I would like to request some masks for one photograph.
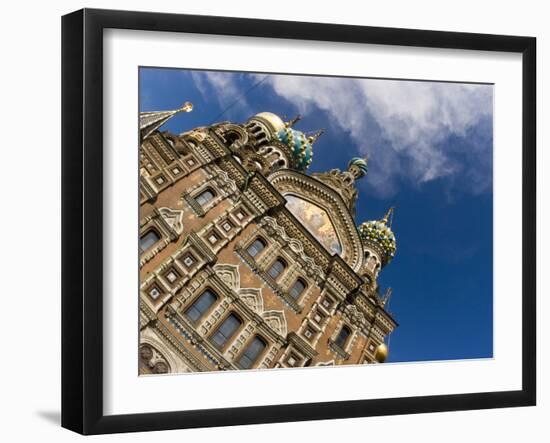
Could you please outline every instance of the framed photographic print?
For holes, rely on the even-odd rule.
[[[84,434],[123,432],[534,405],[536,400],[535,249],[535,72],[535,38],[230,18],[84,9],[62,17],[63,163],[62,426]]]

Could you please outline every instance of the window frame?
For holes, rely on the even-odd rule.
[[[212,187],[209,186],[199,191],[195,197],[193,197],[196,202],[200,207],[204,209],[205,208],[215,199],[218,194],[217,193]],[[200,201],[201,196],[202,196],[207,193],[208,191],[211,195],[213,196],[204,202]]]
[[[346,351],[347,346],[349,343],[350,337],[352,336],[353,332],[351,328],[346,324],[343,324],[340,329],[340,330],[334,340],[334,344],[343,350]],[[348,331],[348,333],[343,342],[344,343],[339,343],[339,340],[342,333],[342,332],[346,330]]]
[[[220,299],[220,296],[212,288],[208,287],[203,290],[186,308],[183,313],[184,316],[195,325],[197,324],[207,315],[214,309],[214,307]],[[194,307],[201,297],[208,293],[212,294],[214,296],[214,300],[205,310],[201,312],[199,316],[195,319],[188,315],[189,310]],[[199,309],[195,308],[197,311]]]
[[[266,271],[267,275],[269,275],[269,277],[275,281],[278,281],[281,276],[287,268],[288,264],[286,260],[279,256],[274,260]],[[275,277],[271,274],[271,271],[277,263],[281,263],[282,264],[282,268],[279,272]]]
[[[225,350],[229,346],[233,339],[237,336],[239,331],[243,328],[244,324],[243,317],[234,311],[230,311],[228,315],[216,325],[215,331],[211,333],[208,339],[218,350]],[[226,341],[222,344],[217,343],[214,338],[219,332],[221,328],[230,317],[232,316],[238,320],[239,326],[234,330],[230,336],[226,338]]]
[[[154,227],[150,226],[144,233],[140,235],[138,243],[138,248],[140,252],[140,256],[148,251],[156,244],[162,240],[162,236],[159,232],[159,230]],[[141,244],[142,239],[144,238],[151,233],[154,233],[158,238],[158,239],[145,249],[142,249]]]
[[[269,344],[268,340],[259,334],[254,334],[253,338],[248,341],[246,345],[242,351],[235,360],[235,364],[241,369],[253,369],[258,362],[261,361],[262,357],[268,349]],[[264,346],[257,354],[248,367],[243,366],[241,363],[242,358],[245,356],[246,352],[252,344],[256,339],[262,342]]]
[[[247,246],[246,251],[249,256],[255,259],[267,248],[267,241],[264,240],[262,236],[258,236]],[[250,253],[250,249],[257,243],[255,242],[259,242],[263,244],[262,248],[253,255]]]
[[[303,296],[306,291],[308,287],[308,285],[306,281],[301,277],[297,277],[296,279],[289,289],[288,293],[290,297],[297,301]],[[295,297],[292,293],[293,290],[298,283],[301,283],[302,287],[302,289]]]

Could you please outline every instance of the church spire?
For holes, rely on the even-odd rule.
[[[393,213],[395,208],[393,207],[394,206],[390,207],[385,215],[381,221],[386,225],[390,227],[391,227],[393,220]],[[389,225],[388,223],[389,221]]]
[[[382,299],[382,305],[385,307],[391,297],[392,293],[392,289],[390,286],[386,291]]]
[[[321,129],[309,136],[308,137],[308,141],[311,145],[312,144],[325,132],[324,129]]]
[[[294,118],[287,122],[285,122],[285,127],[290,128],[292,127],[302,119],[302,116],[299,114],[294,117]]]
[[[189,102],[185,102],[179,109],[167,111],[163,111],[141,112],[139,115],[139,121],[140,137],[142,141],[146,138],[153,132],[158,129],[175,115],[181,112],[191,112],[193,109],[193,104]]]

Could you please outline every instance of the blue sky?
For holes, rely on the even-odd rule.
[[[389,206],[396,206],[393,227],[397,240],[397,256],[381,273],[379,280],[382,289],[391,286],[393,293],[388,309],[400,324],[390,339],[390,362],[458,359],[492,357],[493,328],[492,237],[492,140],[493,87],[489,85],[374,79],[337,78],[146,68],[140,68],[140,111],[177,109],[186,100],[195,105],[193,112],[177,115],[162,128],[177,133],[223,120],[243,122],[256,113],[270,111],[289,119],[300,113],[303,118],[295,127],[307,133],[323,128],[326,133],[314,144],[314,157],[308,172],[324,171],[337,167],[344,170],[350,157],[369,155],[368,176],[358,182],[357,222],[382,218]]]

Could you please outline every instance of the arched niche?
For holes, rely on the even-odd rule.
[[[330,253],[340,255],[350,266],[354,271],[359,271],[363,265],[364,257],[363,247],[352,215],[339,194],[323,183],[309,176],[296,171],[285,169],[271,174],[268,179],[272,184],[287,200],[298,199],[309,204],[311,209],[318,212],[318,217],[322,218],[326,216],[326,221],[323,225],[328,232],[334,230],[334,234],[329,236],[333,238],[328,247],[312,231],[312,233]],[[337,242],[339,243],[341,250],[337,251]],[[306,228],[311,232],[310,227],[305,223]],[[293,215],[303,223],[298,215]]]

